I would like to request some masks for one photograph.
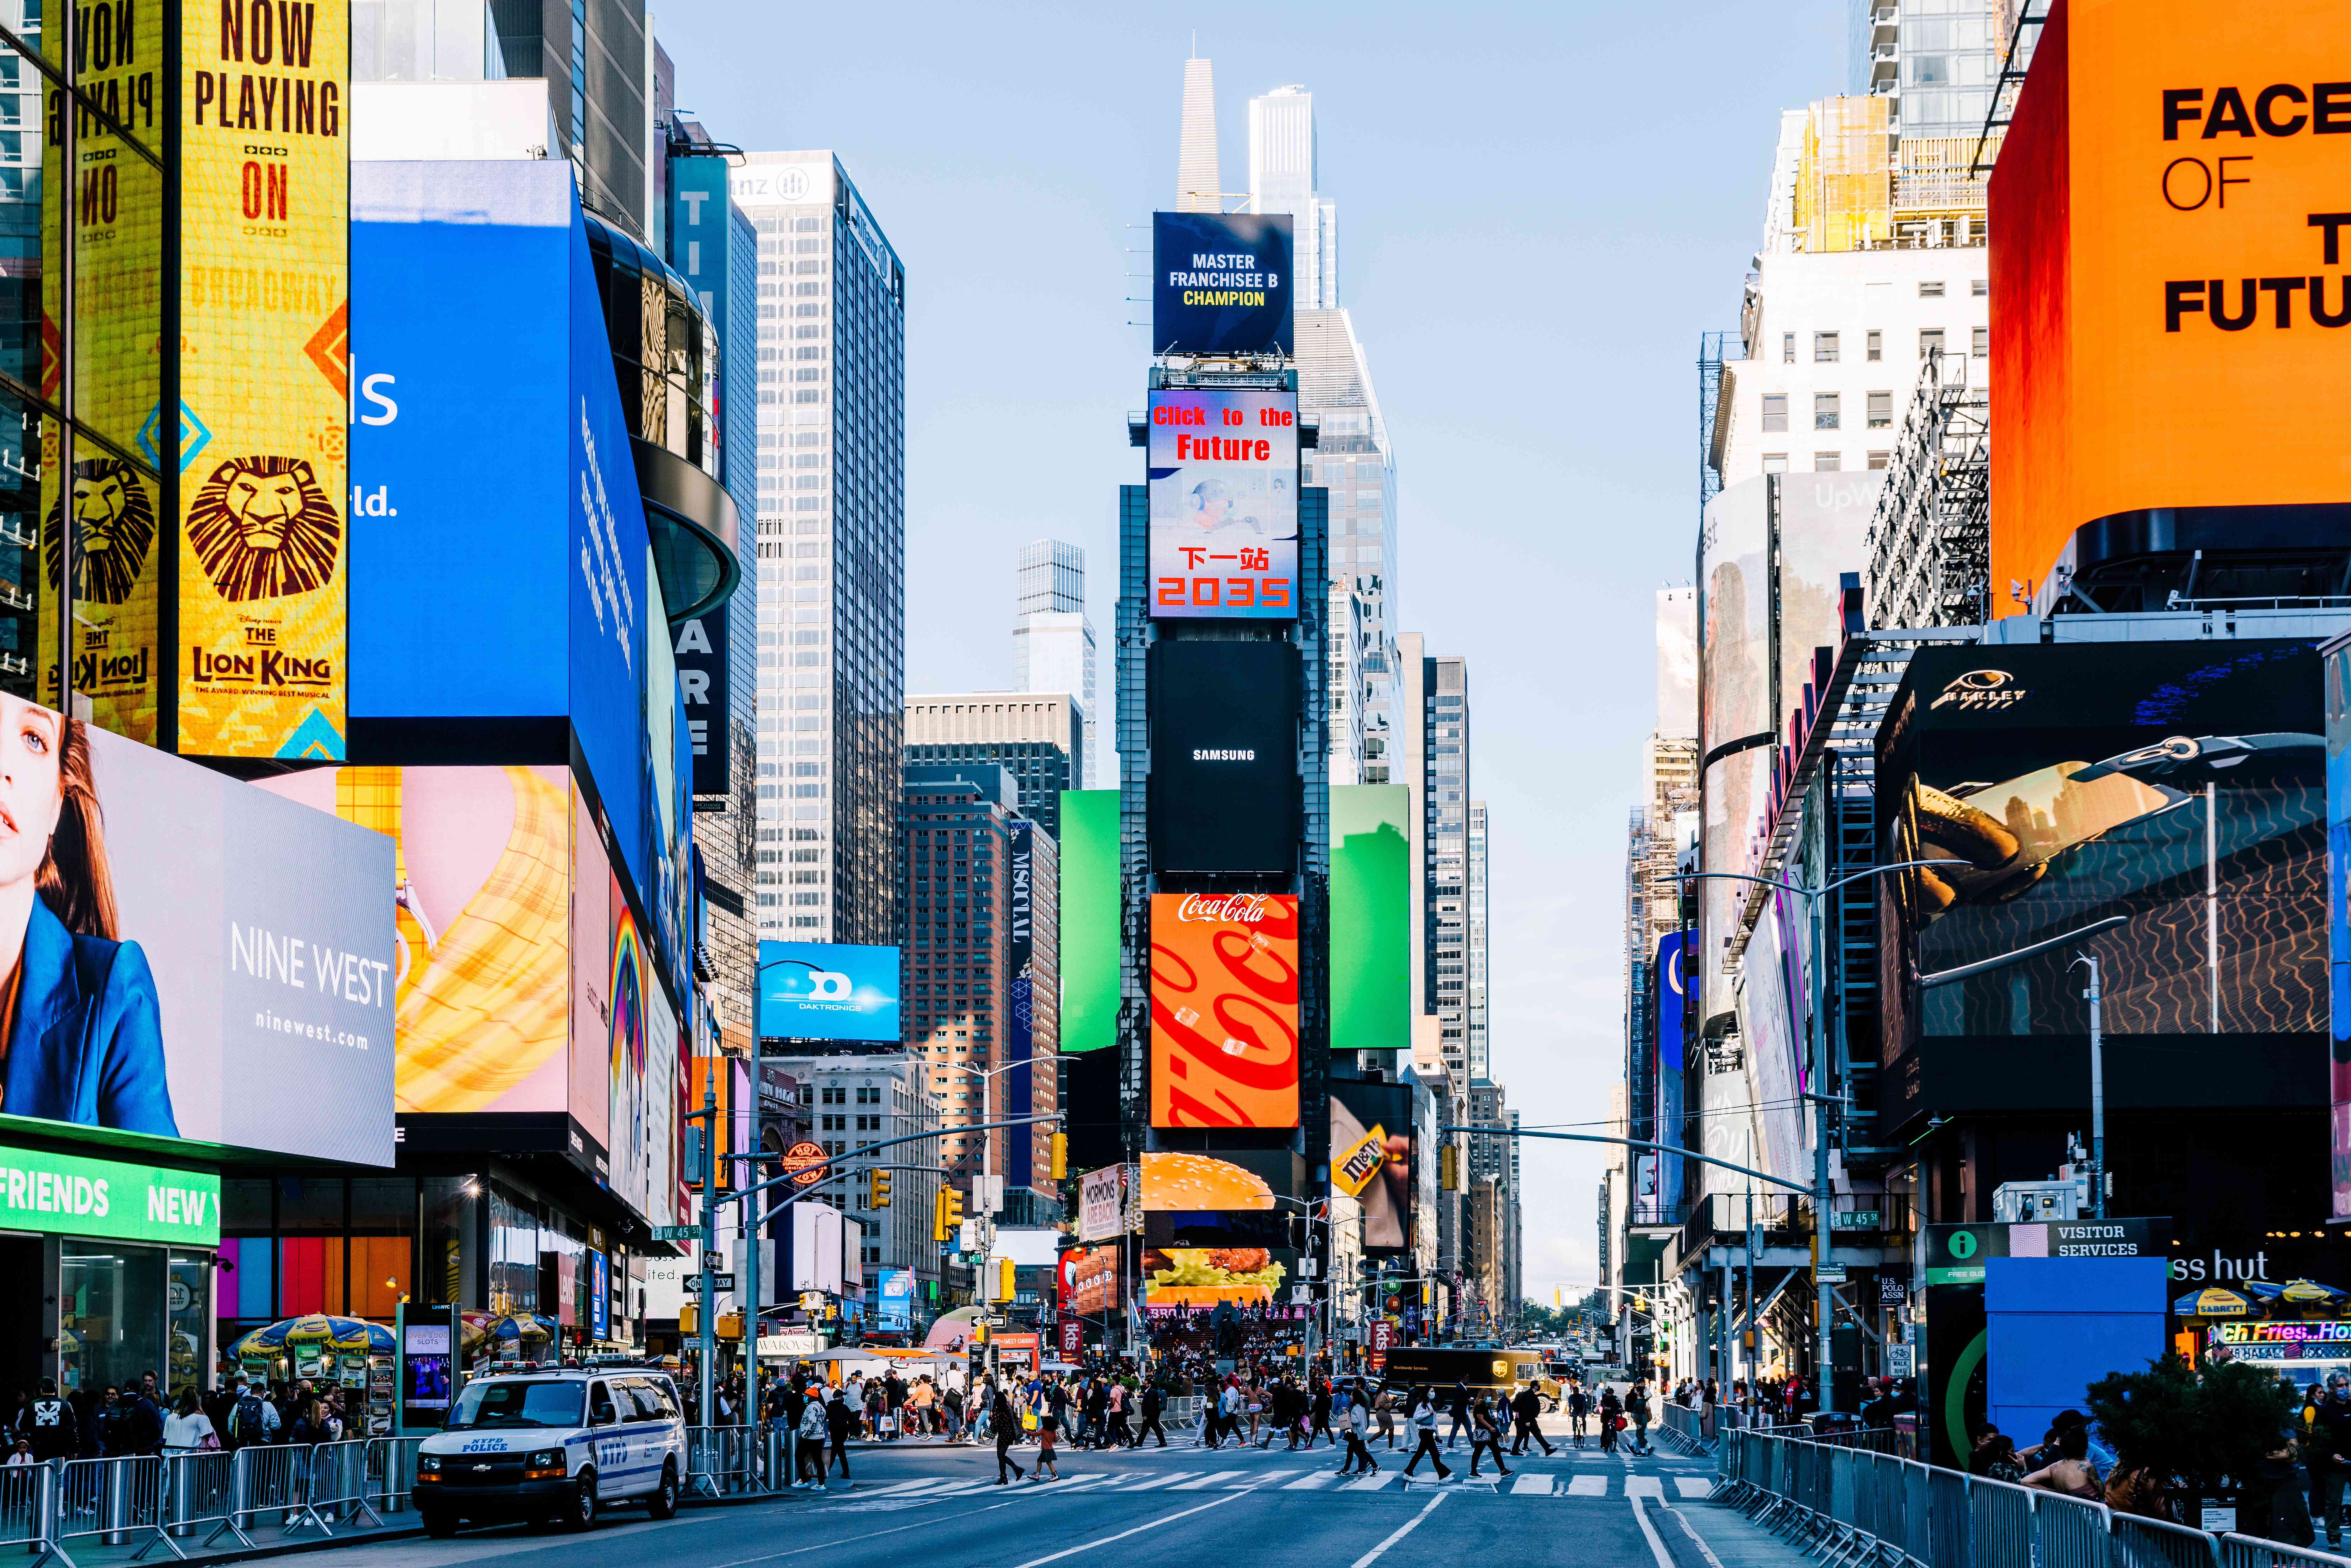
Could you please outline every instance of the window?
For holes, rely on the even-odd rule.
[[[1893,422],[1893,393],[1889,391],[1878,391],[1866,393],[1866,427],[1873,429],[1890,428]]]
[[[1920,329],[1918,336],[1918,356],[1921,361],[1942,350],[1944,341],[1944,331],[1938,329]]]
[[[1836,452],[1815,452],[1813,470],[1817,473],[1834,473],[1841,471],[1841,454]]]
[[[1875,472],[1885,471],[1888,466],[1891,453],[1882,450],[1869,451],[1866,455],[1866,467],[1868,471]]]
[[[1784,393],[1764,393],[1761,398],[1762,430],[1767,433],[1786,431],[1788,427],[1788,395]]]
[[[1814,393],[1813,402],[1813,429],[1818,430],[1837,430],[1841,424],[1841,414],[1840,411],[1841,394],[1834,392]]]
[[[1970,355],[1976,359],[1989,359],[1989,326],[1977,326],[1971,329]]]
[[[1939,298],[1945,297],[1945,284],[1941,281],[1921,281],[1918,285],[1918,298]]]
[[[1989,277],[1979,277],[1971,280],[1971,295],[1975,298],[1987,298],[1989,293]]]
[[[1786,473],[1788,465],[1788,455],[1784,453],[1769,453],[1762,455],[1762,471],[1766,474]]]
[[[1783,333],[1783,363],[1796,363],[1796,342],[1797,335],[1793,332]]]
[[[1865,333],[1865,360],[1874,363],[1883,360],[1883,331],[1872,329]]]
[[[1813,361],[1817,363],[1837,363],[1840,359],[1839,333],[1834,331],[1824,331],[1813,333]]]

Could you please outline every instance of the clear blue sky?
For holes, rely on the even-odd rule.
[[[656,14],[656,31],[677,65],[678,99],[718,140],[757,150],[832,148],[861,187],[908,270],[907,680],[911,694],[1008,685],[1014,549],[1048,535],[1088,549],[1092,612],[1107,656],[1113,613],[1115,486],[1140,477],[1122,417],[1140,402],[1149,345],[1131,295],[1151,211],[1173,204],[1182,68],[1192,43],[1216,64],[1225,190],[1246,189],[1246,99],[1291,81],[1315,92],[1323,198],[1338,204],[1342,303],[1352,309],[1398,451],[1401,627],[1471,663],[1472,788],[1490,807],[1493,1069],[1530,1125],[1598,1124],[1621,1072],[1623,854],[1653,712],[1653,590],[1690,579],[1696,525],[1696,344],[1702,329],[1735,328],[1742,276],[1760,235],[1777,113],[1841,87],[1844,6],[1837,1],[1528,5],[862,6],[697,0]],[[1529,1143],[1525,1248],[1528,1293],[1594,1280],[1597,1145]]]

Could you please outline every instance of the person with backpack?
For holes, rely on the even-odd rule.
[[[282,1426],[277,1409],[264,1396],[259,1387],[240,1377],[235,1380],[228,1433],[228,1447],[237,1448],[275,1443]]]
[[[1470,1476],[1479,1475],[1479,1460],[1481,1451],[1490,1456],[1497,1472],[1505,1478],[1511,1474],[1503,1458],[1501,1444],[1508,1419],[1505,1405],[1499,1394],[1489,1396],[1482,1395],[1472,1401],[1470,1407],[1471,1420]]]
[[[1514,1418],[1515,1431],[1511,1452],[1514,1457],[1523,1455],[1530,1439],[1539,1444],[1547,1457],[1556,1452],[1540,1428],[1541,1396],[1534,1385],[1529,1384],[1519,1391],[1508,1406]]]
[[[1613,1386],[1604,1385],[1599,1397],[1597,1411],[1602,1453],[1616,1452],[1618,1431],[1625,1419],[1618,1397]]]
[[[1586,1448],[1587,1424],[1592,1409],[1592,1398],[1578,1381],[1571,1384],[1565,1401],[1571,1416],[1572,1434],[1574,1447],[1580,1449]]]
[[[39,1394],[27,1406],[24,1434],[29,1440],[31,1453],[37,1462],[77,1457],[80,1448],[79,1424],[72,1405],[58,1396],[55,1378],[42,1378]]]

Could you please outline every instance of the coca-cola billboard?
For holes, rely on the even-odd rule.
[[[1151,1098],[1155,1127],[1295,1127],[1300,1116],[1300,1051],[1299,898],[1292,894],[1154,894],[1151,914]]]

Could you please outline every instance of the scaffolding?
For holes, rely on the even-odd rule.
[[[1891,457],[1869,527],[1864,578],[1865,620],[1871,628],[1926,628],[1980,624],[1989,616],[1989,426],[1987,389],[1968,383],[1968,359],[1937,350],[1923,361],[1919,380]]]
[[[1714,440],[1725,362],[1743,361],[1746,352],[1739,332],[1713,331],[1702,333],[1698,361],[1699,396],[1698,444],[1701,517],[1706,506],[1722,487],[1721,474],[1713,462]]]
[[[2002,0],[2002,13],[2009,42],[2000,74],[1995,80],[1984,127],[1970,155],[1970,172],[1979,179],[1989,178],[2010,125],[2043,27],[2047,19],[2052,0]]]
[[[1809,253],[1844,252],[1866,248],[1892,238],[1893,149],[1886,99],[1877,97],[1836,97],[1811,104],[1794,189],[1794,226],[1800,249]]]

